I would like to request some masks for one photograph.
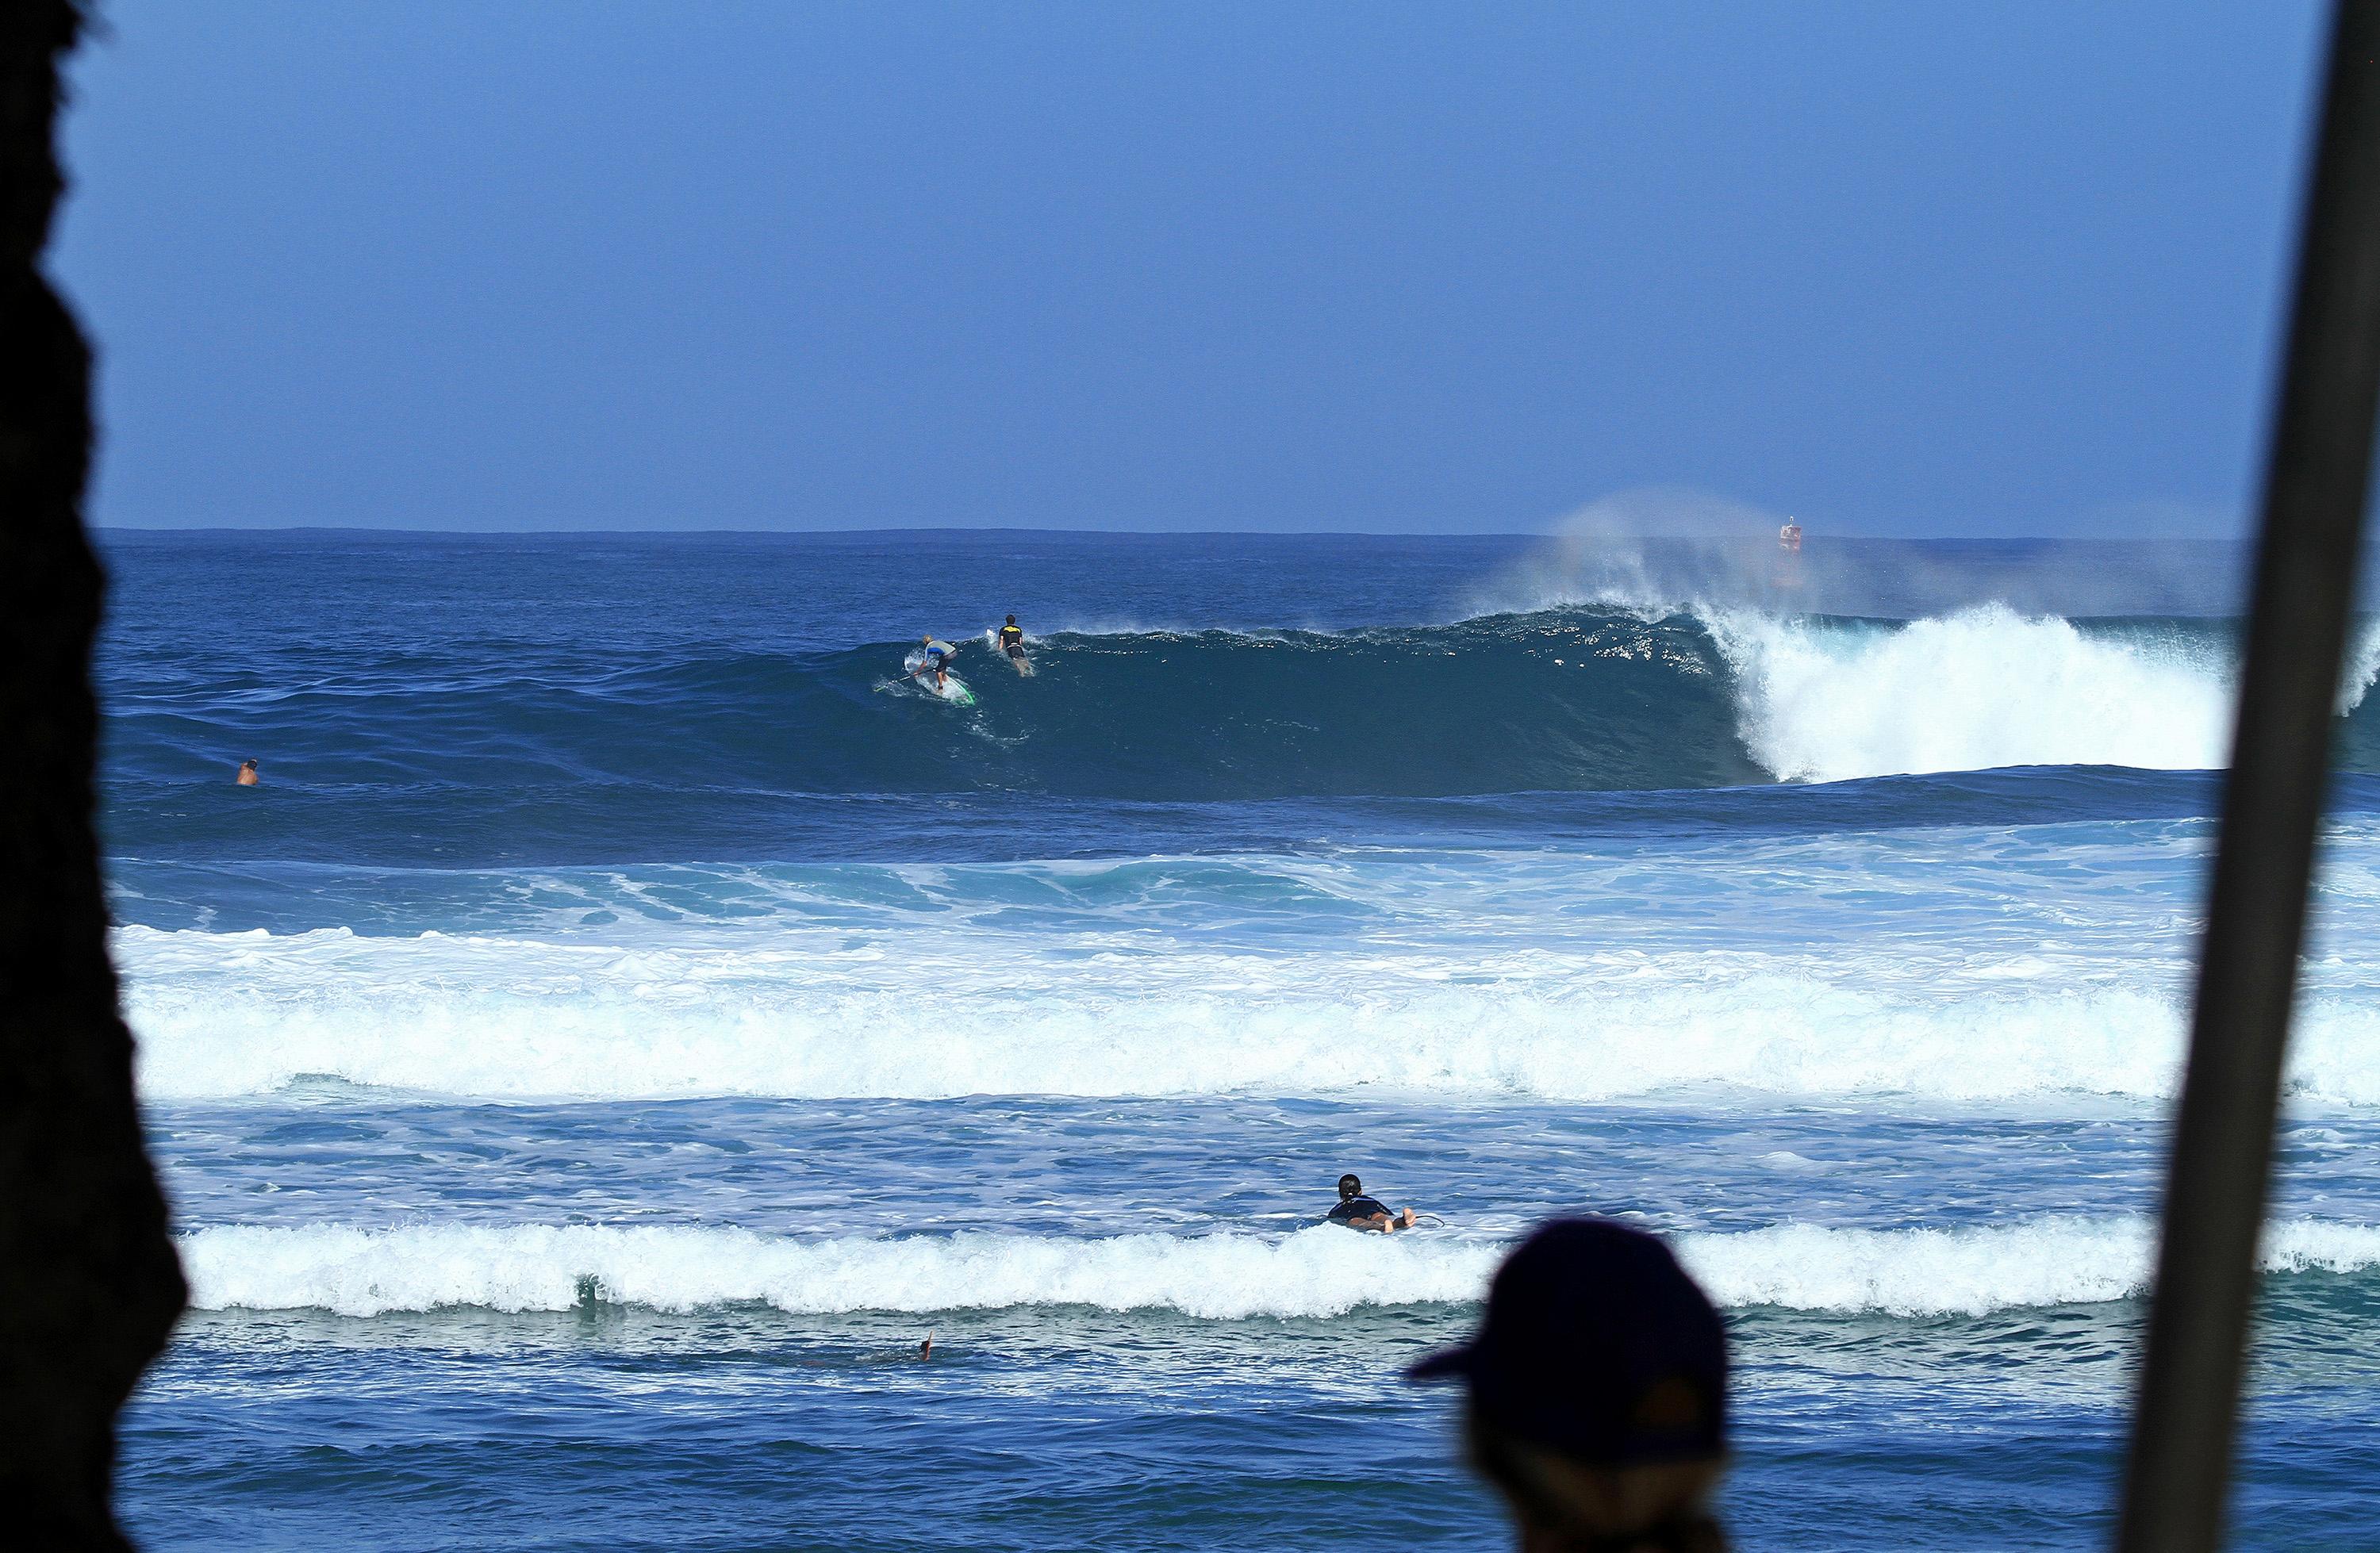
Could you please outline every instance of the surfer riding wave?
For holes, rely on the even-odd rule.
[[[933,675],[932,688],[938,696],[945,691],[948,677],[947,665],[949,659],[955,649],[950,643],[940,641],[929,633],[923,637],[923,648],[920,661],[910,670],[907,677],[916,680],[929,673]]]

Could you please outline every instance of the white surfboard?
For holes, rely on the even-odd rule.
[[[939,687],[930,674],[920,674],[917,672],[925,665],[925,653],[921,649],[914,650],[905,657],[904,662],[905,671],[915,676],[909,682],[928,693],[958,706],[972,706],[976,704],[976,697],[970,688],[954,673],[945,670]]]

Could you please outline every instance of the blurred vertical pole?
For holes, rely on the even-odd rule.
[[[42,265],[64,183],[56,152],[63,67],[88,22],[77,0],[11,0],[0,6],[0,1536],[24,1548],[120,1551],[128,1546],[112,1513],[117,1413],[183,1308],[185,1290],[135,1102],[132,1038],[121,1017],[93,808],[99,716],[89,673],[103,581],[81,518],[93,443],[91,348]]]
[[[2270,448],[2237,726],[2207,916],[2189,1062],[2169,1166],[2161,1244],[2119,1538],[2124,1553],[2184,1553],[2220,1546],[2287,1042],[2358,564],[2380,388],[2380,0],[2339,0],[2333,18],[2287,347]]]

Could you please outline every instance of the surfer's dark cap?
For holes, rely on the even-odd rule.
[[[1726,1331],[1716,1308],[1659,1239],[1609,1220],[1576,1219],[1552,1221],[1535,1231],[1508,1256],[1493,1279],[1481,1325],[1470,1343],[1427,1357],[1406,1372],[1414,1381],[1463,1377],[1480,1418],[1514,1438],[1595,1465],[1716,1456],[1726,1448]]]

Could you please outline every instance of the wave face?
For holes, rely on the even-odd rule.
[[[184,1234],[179,1244],[198,1309],[322,1309],[353,1317],[462,1306],[510,1312],[567,1310],[598,1301],[676,1313],[745,1303],[806,1315],[877,1311],[921,1313],[1042,1305],[1172,1311],[1206,1319],[1333,1316],[1364,1306],[1476,1302],[1504,1249],[1500,1242],[1427,1234],[1380,1240],[1326,1226],[1281,1237],[1148,1233],[1092,1240],[968,1231],[947,1237],[795,1239],[718,1227],[418,1226],[383,1228],[221,1226]],[[2153,1244],[2146,1224],[2131,1220],[2055,1218],[2008,1226],[1872,1231],[1806,1224],[1675,1237],[1679,1256],[1720,1305],[1920,1316],[2126,1300],[2146,1288]],[[2380,1266],[2380,1228],[2298,1219],[2269,1231],[2262,1264],[2271,1273],[2362,1273]]]
[[[1172,800],[1342,795],[1436,795],[1533,790],[1717,786],[1765,780],[1735,738],[1728,672],[1709,636],[1693,623],[1575,612],[1427,628],[1326,632],[1062,634],[1033,643],[1038,673],[1023,680],[982,647],[961,650],[956,667],[980,698],[973,709],[956,709],[901,682],[901,643],[795,654],[698,652],[617,669],[565,661],[536,673],[489,672],[461,682],[391,668],[358,681],[342,674],[235,709],[243,736],[325,790],[368,784],[497,790],[587,783],[736,792],[940,794],[965,790]],[[116,720],[120,770],[163,780],[214,774],[186,720],[122,707]]]

